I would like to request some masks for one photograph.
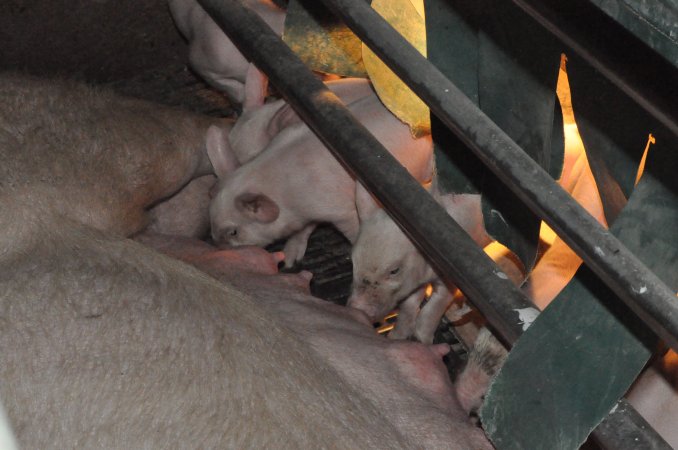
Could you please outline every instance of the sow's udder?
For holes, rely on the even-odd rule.
[[[426,448],[456,448],[452,445],[457,442],[463,448],[484,448],[489,445],[480,429],[471,424],[468,413],[456,398],[460,388],[452,384],[441,358],[450,351],[448,344],[427,345],[414,342],[388,340],[376,333],[364,313],[353,308],[340,306],[313,297],[308,294],[309,273],[293,274],[275,274],[277,265],[284,255],[268,253],[255,247],[236,248],[226,251],[216,250],[203,243],[177,240],[162,251],[184,260],[253,296],[256,302],[274,318],[276,326],[289,330],[301,340],[304,351],[308,351],[321,365],[332,367],[347,383],[371,401],[401,432],[415,443]]]

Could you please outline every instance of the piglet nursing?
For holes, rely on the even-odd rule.
[[[481,430],[470,423],[464,405],[476,390],[450,383],[440,358],[447,348],[410,342],[391,342],[376,336],[362,312],[325,303],[307,295],[309,273],[279,276],[276,265],[283,257],[254,247],[217,251],[202,242],[137,233],[149,222],[147,211],[169,197],[179,205],[190,205],[193,194],[181,188],[212,170],[207,155],[214,146],[228,146],[222,122],[125,98],[70,82],[55,82],[4,74],[0,78],[0,210],[0,396],[20,448],[326,448],[402,448],[491,449]],[[209,275],[123,236],[135,233],[137,240],[205,270]],[[166,222],[155,216],[158,232]]]
[[[453,385],[441,360],[450,349],[446,344],[432,345],[401,341],[390,341],[376,335],[369,321],[361,311],[340,306],[308,296],[309,273],[274,275],[272,269],[280,258],[280,254],[270,254],[257,247],[243,247],[226,250],[210,249],[206,244],[185,239],[162,236],[145,236],[142,242],[175,257],[184,260],[228,284],[252,295],[259,306],[275,317],[275,323],[289,330],[311,349],[311,354],[325,365],[332,368],[350,385],[358,388],[364,397],[377,406],[383,416],[413,443],[413,448],[491,448],[479,429],[469,424],[469,413],[477,408],[492,376],[499,367],[505,351],[487,331],[482,334],[470,354],[470,362],[460,376],[460,382]],[[243,255],[256,261],[258,267],[269,267],[262,272],[255,271],[252,266],[243,270],[234,265]],[[268,257],[270,264],[262,263]]]
[[[28,250],[0,259],[0,270],[13,275],[0,280],[0,309],[3,313],[0,331],[0,394],[22,448],[166,448],[175,445],[212,448],[381,448],[491,449],[481,430],[472,425],[456,394],[473,390],[451,384],[440,358],[448,349],[411,342],[392,342],[375,335],[361,312],[320,301],[305,293],[308,277],[295,275],[279,276],[270,274],[278,257],[259,249],[239,249],[210,255],[204,244],[165,245],[165,250],[178,256],[185,254],[199,267],[206,260],[214,277],[222,261],[221,283],[180,262],[167,258],[127,240],[113,239],[92,230],[56,222],[42,232]],[[254,263],[239,271],[237,262],[253,258]]]
[[[355,194],[356,182],[308,127],[297,120],[281,127],[263,150],[255,157],[235,171],[221,175],[215,196],[209,208],[214,241],[223,245],[266,245],[276,240],[295,235],[285,248],[287,266],[304,256],[308,235],[319,222],[330,222],[352,242],[356,239],[358,232],[358,219]],[[353,114],[409,171],[417,180],[424,181],[430,179],[433,169],[431,136],[414,139],[410,133],[409,127],[394,116],[384,107],[374,92],[366,89],[366,82],[342,81],[338,97],[347,99],[347,107]],[[265,120],[258,128],[265,132],[267,124]],[[212,164],[218,168],[219,162],[213,158]],[[269,111],[266,105],[261,111]]]
[[[353,270],[353,287],[347,305],[364,311],[372,321],[376,322],[399,305],[398,323],[388,337],[396,339],[416,338],[420,342],[431,343],[440,319],[453,300],[451,293],[420,252],[384,210],[378,210],[362,222],[356,242],[352,250]],[[437,198],[449,214],[468,232],[478,245],[483,246],[491,241],[484,228],[479,194],[451,194]],[[425,288],[430,282],[433,286],[433,293],[425,305],[419,308],[425,295]]]

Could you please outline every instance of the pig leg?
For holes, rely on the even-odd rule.
[[[455,383],[455,394],[463,409],[469,414],[476,412],[482,404],[483,398],[493,377],[500,369],[507,355],[506,349],[501,345],[487,328],[482,328],[469,354],[468,362]]]
[[[263,105],[267,94],[268,80],[267,76],[260,71],[253,63],[250,63],[247,72],[245,79],[245,95],[243,107],[243,111],[248,110]]]
[[[414,337],[419,341],[426,344],[432,344],[434,334],[443,315],[452,302],[453,298],[450,292],[443,283],[438,282],[434,284],[434,289],[430,298],[422,308],[416,320],[416,324],[414,333]]]
[[[309,238],[316,226],[315,224],[310,224],[290,237],[285,244],[283,251],[285,255],[285,268],[291,268],[298,262],[302,260],[307,248]]]
[[[406,339],[413,335],[418,314],[420,305],[424,298],[425,294],[425,287],[418,289],[404,300],[401,304],[399,309],[398,318],[394,329],[389,333],[388,337],[391,339]]]
[[[203,241],[181,236],[172,236],[146,232],[135,236],[134,240],[157,251],[195,266],[206,272],[217,276],[226,273],[236,271],[244,271],[269,275],[278,274],[278,263],[284,259],[284,254],[280,252],[270,253],[260,247],[246,246],[221,250]]]

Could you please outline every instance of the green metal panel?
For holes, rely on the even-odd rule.
[[[601,193],[606,217],[609,223],[613,222],[625,204],[634,187],[638,167],[650,133],[656,133],[658,126],[654,120],[637,106],[631,99],[620,93],[618,89],[577,56],[573,55],[569,59],[568,67],[573,107],[580,134],[584,143],[596,182]]]
[[[486,430],[498,449],[577,449],[625,392],[649,358],[656,339],[645,327],[586,267],[582,267],[575,278],[557,298],[537,319],[514,346],[505,365],[489,391],[481,415]],[[674,136],[655,125],[656,144],[649,153],[645,174],[610,230],[671,288],[678,291],[678,180],[676,176],[678,145]],[[607,109],[607,126],[601,119],[598,123],[599,144],[617,142],[606,147],[604,160],[623,148],[616,139],[606,134],[606,130],[617,130],[617,121],[642,136],[649,120],[638,107],[631,116],[626,116],[632,109],[623,96],[617,95],[616,99],[609,97],[610,103],[598,107]],[[607,173],[621,173],[621,166],[616,167]],[[616,180],[618,185],[628,189],[627,182]]]
[[[674,0],[589,0],[611,17],[678,68],[678,3]]]
[[[560,61],[560,45],[549,33],[537,26],[521,11],[510,2],[495,0],[426,0],[428,58],[496,123],[534,159],[556,178],[560,175],[563,156],[562,118],[557,107],[555,91]],[[441,188],[447,192],[482,192],[484,215],[487,229],[492,236],[514,251],[528,268],[532,266],[535,256],[540,221],[492,174],[480,164],[474,155],[437,121],[433,120],[432,128],[436,149],[436,158]]]

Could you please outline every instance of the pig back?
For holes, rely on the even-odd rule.
[[[175,192],[205,167],[204,136],[206,129],[214,120],[190,113],[137,100],[118,97],[111,92],[68,81],[43,80],[16,74],[1,74],[0,79],[0,177],[0,201],[23,198],[26,208],[34,209],[36,215],[44,218],[57,213],[82,221],[98,228],[123,234],[138,231],[144,224],[144,209],[154,202]]]
[[[45,232],[43,240],[28,252],[0,261],[0,393],[21,448],[167,448],[177,446],[204,448],[378,448],[388,442],[389,448],[414,448],[363,395],[315,357],[300,340],[275,324],[274,317],[247,295],[227,287],[178,262],[169,259],[126,240],[112,240],[97,233],[74,229]]]

